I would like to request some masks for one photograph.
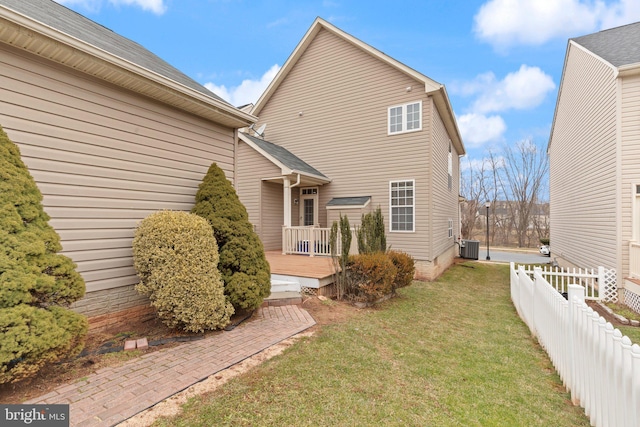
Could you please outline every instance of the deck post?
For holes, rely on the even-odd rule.
[[[284,227],[291,227],[292,220],[291,219],[291,191],[290,187],[291,183],[289,177],[283,177],[283,201],[284,223]]]

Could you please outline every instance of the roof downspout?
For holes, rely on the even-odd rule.
[[[289,186],[291,187],[288,188],[293,188],[299,185],[300,185],[301,181],[301,175],[299,172],[297,175],[297,182]]]

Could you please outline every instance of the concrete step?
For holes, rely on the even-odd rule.
[[[271,306],[294,305],[300,305],[302,302],[302,297],[300,292],[288,291],[283,292],[272,292],[270,296],[265,299],[262,306]]]
[[[287,292],[295,292],[299,293],[301,291],[301,287],[299,282],[290,280],[283,280],[271,278],[271,290],[272,294],[274,293]]]

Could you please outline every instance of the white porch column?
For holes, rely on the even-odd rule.
[[[291,185],[289,177],[284,177],[283,182],[283,187],[284,195],[283,193],[284,207],[284,227],[291,227],[292,222],[291,215],[291,194],[290,185]]]

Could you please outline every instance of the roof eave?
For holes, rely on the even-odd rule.
[[[7,44],[114,84],[221,124],[236,128],[246,126],[256,122],[257,118],[234,107],[145,68],[126,60],[12,10],[0,5],[0,42]]]
[[[455,147],[458,155],[467,155],[464,146],[454,113],[447,94],[446,89],[442,84],[435,90],[425,92],[432,96],[437,109],[441,112],[441,117],[453,144]]]
[[[291,175],[295,174],[296,175],[301,175],[307,178],[307,180],[316,184],[327,184],[333,181],[329,178],[320,176],[301,171],[295,170],[291,170]]]
[[[264,150],[256,144],[249,138],[240,132],[238,134],[239,138],[272,163],[277,167],[280,168],[282,176],[298,175],[305,176],[314,183],[321,184],[326,184],[333,181],[329,178],[293,169],[289,168],[279,160]]]
[[[636,75],[640,74],[640,63],[634,63],[618,67],[619,76],[627,77],[628,76]]]

